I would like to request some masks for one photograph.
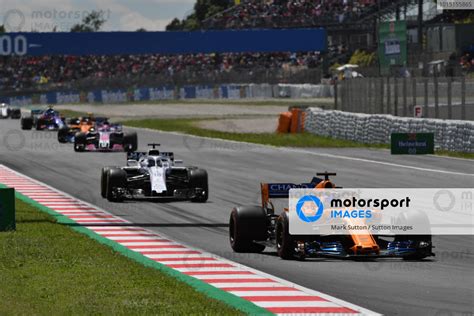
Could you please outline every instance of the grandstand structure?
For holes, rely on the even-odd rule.
[[[420,61],[426,66],[435,59],[444,59],[457,68],[457,74],[474,70],[474,36],[472,25],[457,25],[453,22],[470,21],[470,11],[449,11],[441,12],[426,5],[432,1],[414,0],[266,0],[257,1],[242,0],[239,4],[231,6],[221,12],[205,17],[196,27],[202,31],[217,30],[317,28],[324,28],[327,32],[328,51],[220,52],[169,54],[146,53],[132,54],[75,56],[68,55],[22,56],[0,56],[0,92],[45,89],[60,87],[86,89],[90,86],[109,88],[124,88],[124,84],[141,85],[165,84],[169,85],[228,83],[320,83],[322,79],[331,77],[331,66],[349,62],[356,49],[372,53],[377,49],[378,28],[381,22],[392,20],[405,20],[408,31],[408,59],[406,67],[413,68],[412,75],[428,75],[426,69],[420,70]],[[380,76],[376,62],[359,70],[364,76]]]

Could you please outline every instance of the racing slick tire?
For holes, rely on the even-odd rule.
[[[294,258],[294,242],[292,237],[289,233],[289,220],[287,212],[285,211],[278,217],[276,225],[276,241],[277,253],[279,257],[285,260],[289,260]]]
[[[18,109],[14,109],[10,111],[10,119],[20,119],[21,117],[21,111]]]
[[[128,152],[132,152],[137,150],[138,146],[137,132],[132,132],[130,133],[125,133],[123,139],[123,143],[124,151]]]
[[[24,130],[31,130],[33,126],[33,119],[29,117],[23,117],[25,118],[21,118],[20,125],[21,123],[21,129]]]
[[[110,169],[110,167],[103,167],[101,173],[101,196],[104,198],[108,197],[107,196],[107,187],[108,173]]]
[[[242,206],[233,208],[230,216],[229,225],[229,238],[232,249],[236,252],[241,253],[249,252],[254,253],[262,252],[265,248],[265,246],[254,242],[257,241],[262,241],[267,239],[267,217],[264,209],[259,206]]]
[[[74,145],[74,151],[79,152],[84,152],[86,148],[87,142],[87,136],[85,133],[79,132],[75,134]]]
[[[395,237],[395,241],[412,241],[414,245],[418,250],[416,253],[410,254],[403,257],[404,260],[420,260],[433,255],[432,252],[432,234],[426,235],[398,235]],[[423,230],[427,232],[431,232],[429,219],[425,213],[420,211],[411,211],[409,212],[404,212],[400,214],[396,222],[397,225],[412,225],[416,223],[418,227],[423,226]]]
[[[44,124],[42,119],[38,119],[36,123],[36,127],[35,125],[36,130],[43,130],[43,128],[41,126]]]
[[[58,141],[61,143],[67,143],[68,139],[67,138],[69,131],[70,130],[66,127],[64,127],[58,130]]]
[[[126,171],[119,168],[110,168],[105,175],[107,175],[106,180],[107,184],[106,195],[107,200],[111,202],[123,202],[123,196],[117,196],[115,191],[119,188],[126,188],[127,175]]]
[[[208,199],[209,194],[208,183],[208,175],[206,170],[197,168],[195,169],[190,169],[189,172],[189,185],[191,189],[199,189],[203,190],[202,194],[197,195],[191,199],[191,202],[202,203],[206,202]]]

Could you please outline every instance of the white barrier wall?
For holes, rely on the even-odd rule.
[[[244,98],[290,98],[294,99],[315,98],[327,98],[334,97],[334,86],[322,84],[317,85],[311,84],[277,84],[273,85],[269,84],[252,84],[246,85],[244,84],[240,87],[245,90]]]
[[[386,144],[390,144],[390,134],[396,132],[432,132],[435,136],[435,148],[446,150],[473,153],[474,151],[474,121],[449,120],[397,117],[391,115],[365,114],[328,110],[323,110],[319,108],[307,108],[305,126],[306,131],[319,135],[371,144],[381,143]]]
[[[334,97],[334,86],[330,85],[322,84],[317,85],[309,84],[279,84],[274,86],[274,97],[302,98],[317,98]]]
[[[140,87],[130,90],[123,89],[109,90],[79,91],[52,91],[33,96],[29,95],[10,97],[2,97],[0,94],[0,103],[3,102],[18,106],[37,104],[63,104],[86,103],[120,103],[138,101],[161,100],[192,99],[259,99],[282,98],[300,99],[303,98],[326,98],[334,96],[334,90],[333,86],[322,84],[318,85],[306,84],[224,84],[222,85],[188,85],[179,87],[173,86],[147,87]]]

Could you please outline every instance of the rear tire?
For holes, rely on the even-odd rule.
[[[21,129],[24,130],[31,130],[33,125],[33,121],[32,118],[28,117],[23,117],[25,118],[21,118],[20,125],[21,123]]]
[[[124,198],[116,194],[117,189],[125,189],[126,187],[127,176],[126,171],[119,168],[110,168],[107,173],[107,184],[106,197],[108,201],[113,202],[122,202]]]
[[[69,130],[67,127],[65,127],[58,130],[58,141],[61,143],[66,143],[68,142],[68,138]]]
[[[277,253],[279,257],[285,260],[289,260],[294,258],[294,249],[295,247],[293,239],[289,233],[289,221],[287,212],[283,212],[277,219],[276,230],[276,235]]]
[[[44,129],[40,126],[43,124],[43,120],[39,119],[38,119],[36,123],[36,127],[35,125],[36,130],[41,130]]]
[[[16,109],[17,110],[12,110],[10,113],[10,118],[13,119],[20,119],[21,115],[21,111]]]
[[[131,152],[136,151],[138,147],[138,143],[137,134],[136,132],[130,132],[132,133],[128,133],[124,134],[123,142],[124,150],[127,152]]]
[[[74,141],[74,150],[77,152],[84,152],[86,148],[87,138],[86,134],[81,132],[77,132],[79,133],[76,133]]]
[[[256,240],[264,240],[267,238],[263,238],[262,234],[266,234],[266,224],[265,226],[266,215],[263,209],[258,206],[245,206],[234,208],[231,213],[229,223],[229,238],[232,249],[236,252],[241,253],[251,252],[252,253],[257,253],[262,252],[265,248],[265,246],[254,242]],[[255,218],[253,221],[251,217]]]

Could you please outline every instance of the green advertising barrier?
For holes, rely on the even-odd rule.
[[[0,232],[3,231],[16,230],[15,217],[15,192],[13,188],[0,188]]]
[[[434,133],[391,133],[391,154],[395,155],[408,154],[414,155],[423,154],[434,154]]]
[[[390,67],[395,66],[406,66],[407,60],[407,28],[406,21],[393,21],[391,22],[384,22],[380,23],[379,28],[378,57],[379,57],[380,71],[382,75],[390,75]]]

